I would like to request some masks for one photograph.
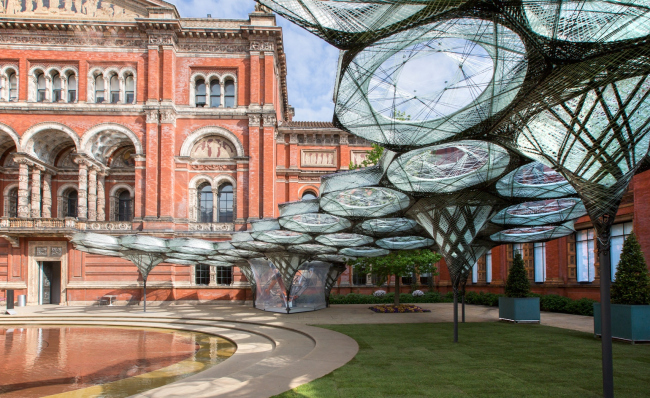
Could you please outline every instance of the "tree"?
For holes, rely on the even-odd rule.
[[[359,258],[348,263],[353,269],[354,273],[368,274],[372,273],[378,277],[377,284],[378,286],[389,280],[390,276],[395,276],[395,297],[394,304],[399,306],[400,280],[402,276],[417,274],[431,273],[431,276],[437,275],[437,269],[434,264],[441,259],[440,255],[427,249],[400,251],[392,252],[388,256],[365,258]]]
[[[650,305],[650,274],[639,243],[633,232],[625,241],[619,264],[617,269],[615,282],[611,285],[611,302],[616,304],[639,305]]]
[[[381,158],[383,154],[384,148],[378,145],[373,143],[372,145],[372,149],[366,152],[366,158],[361,164],[357,164],[351,161],[349,167],[350,170],[354,170],[359,168],[371,166],[376,165]]]
[[[530,291],[530,285],[524,265],[523,259],[520,253],[517,250],[514,254],[513,264],[510,269],[505,287],[505,293],[507,297],[516,298],[526,298]]]

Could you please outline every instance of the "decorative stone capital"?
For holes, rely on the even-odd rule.
[[[146,123],[149,124],[158,124],[159,122],[159,111],[157,110],[147,110],[145,111],[146,115]]]
[[[339,138],[339,144],[342,145],[349,145],[349,143],[348,136],[345,134],[341,134]]]
[[[93,166],[93,165],[88,159],[82,158],[76,158],[72,161],[78,165],[80,169],[87,169]]]
[[[263,123],[264,127],[272,127],[276,125],[277,120],[275,115],[273,114],[266,114],[264,115],[263,116]]]
[[[274,51],[274,43],[270,42],[252,41],[250,43],[250,50],[253,51]]]
[[[259,127],[260,125],[261,119],[261,115],[257,114],[250,114],[248,115],[249,119],[249,126],[252,127]]]
[[[292,133],[290,134],[289,143],[292,144],[298,144],[298,134],[296,133]]]
[[[165,109],[167,110],[161,110],[160,113],[160,122],[163,124],[174,124],[175,126],[176,120],[176,115],[175,111],[170,109]]]
[[[21,165],[34,166],[34,162],[25,157],[14,155],[14,159],[13,160],[16,164]]]

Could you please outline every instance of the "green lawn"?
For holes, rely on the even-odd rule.
[[[452,344],[453,324],[336,325],[323,327],[349,335],[358,342],[360,349],[356,357],[346,365],[324,377],[278,396],[283,397],[506,397],[567,397],[576,398],[601,396],[600,341],[589,334],[536,325],[519,325],[503,323],[469,323],[460,325],[460,343]],[[614,342],[615,397],[650,397],[650,345],[634,345]]]

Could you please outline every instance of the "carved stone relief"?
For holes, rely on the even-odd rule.
[[[352,164],[353,163],[359,165],[365,160],[366,160],[368,154],[367,151],[351,151],[350,156]]]
[[[237,156],[237,152],[235,146],[228,140],[220,136],[210,136],[203,138],[196,143],[193,148],[190,156],[195,159],[219,159],[232,158]]]
[[[336,151],[309,150],[301,150],[301,163],[302,167],[336,167]]]
[[[146,10],[141,10],[140,13],[109,2],[105,0],[36,0],[5,0],[6,6],[2,8],[2,1],[0,1],[0,14],[4,14],[8,16],[31,17],[48,17],[57,16],[69,18],[73,18],[113,20],[133,20],[136,18],[146,17]]]

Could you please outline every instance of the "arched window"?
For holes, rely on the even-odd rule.
[[[105,93],[105,89],[104,84],[105,86],[103,75],[99,74],[95,79],[95,102],[98,103],[103,103],[104,101]]]
[[[118,221],[125,221],[129,222],[132,221],[132,213],[131,215],[132,201],[130,192],[125,190],[119,194],[118,199]]]
[[[230,80],[225,82],[225,107],[228,108],[234,108],[235,106],[235,86],[234,81]]]
[[[18,95],[17,82],[18,84],[16,73],[12,71],[13,72],[9,72],[9,101],[17,101]]]
[[[204,79],[200,79],[196,81],[195,94],[196,92],[196,106],[199,107],[204,107],[206,104],[206,85]]]
[[[72,103],[76,102],[77,96],[77,80],[74,74],[72,74],[68,76],[67,86],[68,88],[68,103]]]
[[[37,102],[41,102],[45,101],[46,93],[46,82],[44,74],[40,73],[37,77]]]
[[[221,104],[221,87],[218,81],[217,80],[213,80],[210,84],[210,107],[219,107]]]
[[[317,197],[317,195],[311,191],[307,191],[302,195],[302,199],[305,200],[312,199],[316,199]]]
[[[72,189],[64,193],[63,201],[64,209],[63,213],[64,217],[71,217],[76,218],[77,216],[78,194],[76,190]]]
[[[110,82],[110,103],[114,104],[119,102],[120,90],[120,88],[119,79],[117,75],[115,75],[111,77]]]
[[[219,188],[218,195],[218,218],[217,222],[224,223],[229,223],[233,222],[233,186],[230,184],[224,184]]]
[[[135,81],[133,76],[129,75],[126,79],[125,86],[126,104],[133,104],[135,100]]]
[[[57,73],[56,73],[52,75],[52,102],[57,102],[61,100],[62,98],[61,82],[61,78],[59,74]]]
[[[199,218],[198,222],[207,223],[213,222],[213,196],[212,189],[210,185],[206,183],[199,188]]]
[[[18,216],[18,190],[19,189],[15,188],[9,192],[8,205],[7,212],[7,216],[11,218],[17,218]]]

